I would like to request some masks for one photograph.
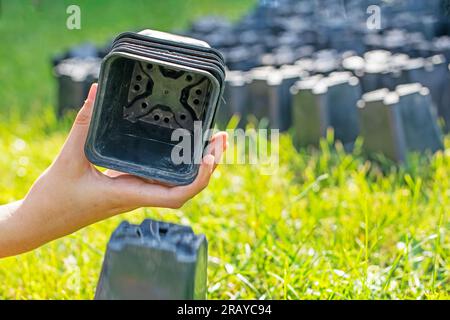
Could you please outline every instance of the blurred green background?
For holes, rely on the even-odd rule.
[[[262,175],[259,166],[241,165],[220,167],[208,189],[179,210],[141,209],[94,225],[21,256],[0,260],[0,299],[89,299],[93,298],[106,244],[111,233],[121,220],[126,219],[136,223],[147,217],[191,225],[196,233],[205,233],[210,243],[208,298],[240,299],[245,298],[270,299],[399,299],[450,298],[449,233],[450,151],[439,152],[428,159],[411,154],[409,167],[395,167],[386,162],[380,165],[367,161],[361,154],[361,140],[352,154],[345,154],[340,145],[332,148],[331,137],[322,141],[320,151],[295,151],[289,133],[281,137],[280,169],[273,175]],[[50,163],[61,147],[74,115],[59,120],[55,118],[56,83],[53,79],[50,60],[53,55],[82,42],[91,41],[101,45],[121,31],[149,28],[167,31],[184,28],[197,17],[205,15],[223,15],[235,20],[251,8],[255,1],[231,0],[99,1],[61,1],[1,0],[0,35],[2,42],[0,50],[0,204],[22,198],[32,183]],[[67,30],[66,25],[66,7],[75,3],[81,7],[81,30]]]

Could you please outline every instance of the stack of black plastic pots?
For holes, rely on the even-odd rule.
[[[204,234],[195,234],[190,227],[146,219],[139,225],[130,224],[123,221],[113,233],[108,244],[95,296],[96,300],[146,300],[175,299],[180,300],[205,299],[207,291],[207,268],[208,244]]]
[[[215,114],[222,95],[225,75],[224,61],[220,53],[203,41],[150,30],[145,30],[138,33],[127,32],[119,35],[114,41],[110,52],[103,58],[99,79],[99,85],[89,133],[85,148],[88,159],[94,164],[171,185],[181,185],[191,183],[198,174],[199,163],[214,123]],[[174,152],[183,161],[173,161]],[[188,139],[189,143],[180,146],[183,139]]]

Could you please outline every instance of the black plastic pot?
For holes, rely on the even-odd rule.
[[[184,299],[206,299],[207,259],[208,244],[204,234],[196,235],[190,227],[146,219],[139,225],[133,225],[123,221],[112,235],[107,248],[95,296],[96,300],[116,300],[137,299],[141,300]]]
[[[361,128],[361,135],[364,140],[364,149],[369,155],[379,153],[396,162],[406,162],[408,153],[413,151],[422,153],[429,151],[433,153],[443,148],[442,134],[437,122],[437,119],[428,88],[423,87],[418,83],[397,86],[396,91],[390,92],[386,88],[364,94],[358,104],[359,115]]]
[[[57,113],[58,117],[62,117],[67,110],[78,110],[82,105],[89,91],[91,84],[98,80],[100,65],[100,59],[96,58],[67,58],[69,59],[61,60],[54,68],[54,73],[57,79],[58,85],[58,94]]]
[[[199,163],[210,136],[210,130],[214,124],[215,113],[222,95],[225,73],[223,58],[216,50],[210,48],[205,42],[189,38],[148,30],[138,33],[124,32],[114,40],[111,51],[103,60],[99,78],[99,85],[89,133],[85,148],[86,155],[91,162],[100,166],[132,174],[171,185],[182,185],[191,183],[198,174]],[[190,143],[189,149],[180,149],[179,140],[171,137],[177,129]],[[174,161],[173,154],[182,155],[184,160],[180,162]]]

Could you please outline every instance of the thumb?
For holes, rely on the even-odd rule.
[[[80,128],[80,130],[82,130],[87,131],[91,119],[93,107],[97,90],[97,83],[93,83],[90,88],[87,99],[85,100],[84,104],[78,113],[76,118],[74,124],[73,128]]]
[[[82,107],[79,111],[76,117],[73,125],[69,135],[63,148],[62,153],[69,153],[73,157],[77,158],[84,155],[84,145],[86,140],[91,119],[92,115],[93,107],[97,90],[97,83],[93,83],[90,88],[87,99]]]

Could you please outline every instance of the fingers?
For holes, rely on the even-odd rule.
[[[180,186],[174,187],[169,190],[167,200],[173,203],[173,207],[178,208],[182,206],[185,202],[192,198],[208,186],[211,176],[214,170],[215,160],[214,156],[211,154],[207,154],[202,160],[197,177],[191,184],[184,186]]]
[[[228,135],[227,133],[222,131],[217,133],[213,135],[211,139],[211,143],[209,145],[209,149],[206,154],[211,154],[215,157],[215,162],[213,170],[215,170],[222,158],[223,154],[226,150],[228,146]]]
[[[155,207],[180,208],[187,201],[192,198],[208,186],[210,180],[213,172],[219,162],[221,157],[227,146],[227,133],[220,132],[212,136],[210,146],[200,165],[199,172],[195,180],[190,185],[171,187],[149,182],[139,178],[113,170],[107,170],[103,173],[112,179],[113,188],[120,193],[120,197],[126,202],[135,207],[143,207],[150,206]]]
[[[227,143],[228,135],[226,132],[222,131],[215,134],[211,137],[210,146],[210,150],[206,153],[211,154],[215,156],[217,163],[220,159],[220,157],[223,152],[226,148]]]
[[[120,175],[115,177],[113,183],[113,189],[120,193],[116,196],[123,198],[123,201],[135,207],[153,207],[180,208],[185,202],[193,197],[201,191],[208,185],[214,166],[214,156],[208,155],[203,158],[199,169],[199,173],[195,180],[191,184],[184,186],[170,187],[146,182],[139,178],[129,175]]]
[[[169,201],[172,199],[175,206],[173,207],[177,208],[181,207],[184,203],[193,197],[207,187],[211,178],[212,174],[220,161],[221,158],[228,145],[227,139],[229,135],[225,132],[218,132],[212,136],[210,145],[207,153],[202,160],[197,178],[190,184],[186,186],[180,186],[169,189]]]

